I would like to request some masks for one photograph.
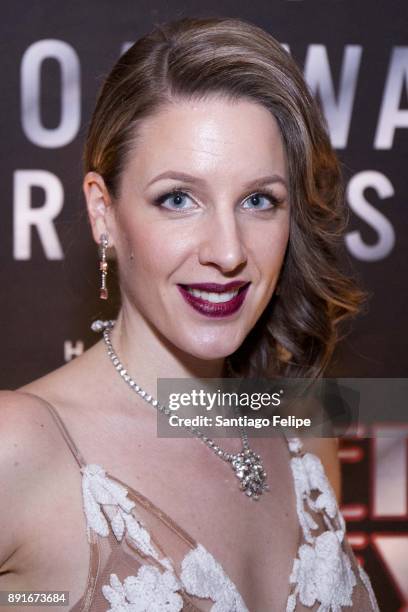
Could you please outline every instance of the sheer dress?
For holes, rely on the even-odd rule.
[[[340,612],[350,610],[361,612],[380,612],[368,576],[357,561],[346,537],[344,520],[338,508],[335,496],[318,457],[311,453],[304,452],[299,438],[287,438],[291,473],[293,478],[300,537],[291,573],[285,580],[287,587],[286,607],[281,610],[249,609],[232,581],[214,557],[166,514],[139,492],[106,471],[101,465],[86,463],[56,409],[46,402],[48,409],[73,455],[82,474],[82,497],[89,547],[89,568],[86,588],[79,600],[71,606],[70,612],[201,612],[209,610],[213,612]]]

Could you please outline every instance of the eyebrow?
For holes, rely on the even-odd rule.
[[[204,179],[182,172],[170,170],[162,173],[153,178],[147,185],[147,187],[156,182],[162,179],[168,178],[199,185],[205,185],[206,181]],[[260,188],[265,185],[278,182],[282,184],[287,188],[287,184],[283,177],[277,174],[266,176],[251,181],[243,187],[247,189]]]

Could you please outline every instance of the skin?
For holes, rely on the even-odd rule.
[[[121,274],[122,308],[111,336],[122,362],[130,372],[136,371],[143,388],[155,396],[157,377],[218,377],[224,374],[224,359],[239,347],[266,307],[276,287],[289,238],[290,209],[286,155],[276,119],[262,106],[244,98],[233,102],[214,96],[197,102],[179,100],[145,121],[139,130],[135,146],[122,176],[118,200],[113,202],[101,176],[93,171],[85,176],[83,187],[94,239],[99,244],[101,233],[109,234],[109,246],[115,248]],[[237,313],[227,318],[210,319],[194,311],[180,296],[176,283],[213,282],[226,283],[234,279],[243,279],[252,283],[244,303]],[[321,458],[338,499],[341,490],[337,440],[330,438],[304,438],[303,446]],[[250,205],[250,197],[258,190],[246,188],[248,184],[266,176],[274,178],[264,185],[279,202],[277,207],[265,197],[261,201],[261,211]],[[177,210],[171,198],[161,208],[151,205],[157,197],[179,187],[190,192],[183,200],[184,212]],[[154,179],[170,170],[192,175],[192,182],[170,178]]]
[[[123,305],[112,333],[112,342],[124,365],[146,391],[156,396],[156,380],[160,377],[219,376],[223,371],[225,357],[237,349],[255,324],[274,292],[289,238],[290,205],[287,199],[287,170],[282,141],[274,118],[262,107],[244,100],[234,103],[215,98],[200,102],[177,102],[144,122],[121,178],[119,199],[113,202],[100,175],[91,172],[85,177],[84,188],[94,239],[98,244],[101,233],[107,232],[119,264]],[[102,339],[71,362],[14,392],[1,393],[0,483],[4,497],[15,503],[0,505],[0,523],[9,527],[0,531],[0,589],[69,589],[72,604],[83,594],[88,572],[89,547],[85,532],[80,471],[44,405],[44,399],[54,405],[87,462],[95,463],[145,495],[210,551],[226,570],[251,610],[285,609],[293,560],[297,553],[299,529],[287,446],[282,438],[258,438],[250,443],[262,457],[272,488],[259,503],[244,499],[235,478],[213,453],[194,438],[158,438],[155,411],[124,384],[108,360]],[[245,301],[239,311],[226,319],[209,319],[193,310],[181,297],[176,283],[213,282],[226,283],[237,278],[252,282]],[[247,182],[272,174],[282,179],[267,186],[282,204],[275,210],[262,211],[249,208],[250,197],[260,189],[247,189]],[[335,441],[304,439],[304,448],[319,455],[336,491],[340,490]],[[188,211],[179,212],[155,206],[152,201],[170,189],[181,186],[189,190]],[[172,169],[201,178],[200,184],[166,178],[148,185],[155,176]],[[222,448],[234,453],[241,449],[237,438],[217,439]],[[270,204],[262,198],[262,208]]]
[[[106,232],[117,255],[122,281],[123,308],[112,336],[119,353],[128,364],[136,364],[140,375],[141,361],[151,363],[145,382],[153,383],[159,372],[174,376],[199,375],[216,376],[222,372],[223,359],[239,347],[269,302],[276,285],[288,241],[290,209],[288,199],[285,151],[276,121],[266,109],[252,102],[241,100],[234,103],[215,98],[197,102],[177,102],[145,121],[122,177],[119,200],[112,203],[101,176],[90,172],[85,178],[84,187],[94,238],[98,243],[102,232]],[[251,285],[242,309],[227,318],[211,319],[193,310],[180,295],[176,283],[215,282],[224,284],[235,279],[250,281]],[[182,200],[183,211],[175,210],[174,197],[160,207],[153,205],[155,198],[172,189],[182,187],[190,192]],[[280,203],[277,208],[267,195],[260,198],[257,209],[250,197],[260,190],[246,185],[267,176],[276,178],[264,185]],[[186,173],[195,178],[192,182],[156,177],[170,170]]]
[[[108,233],[110,246],[115,248],[121,274],[122,308],[111,336],[122,362],[130,372],[138,372],[138,380],[144,389],[155,396],[157,377],[217,377],[223,375],[224,358],[239,347],[267,305],[276,287],[289,238],[290,209],[286,155],[277,122],[265,108],[249,100],[227,101],[216,96],[200,101],[177,101],[145,121],[138,133],[136,143],[122,177],[118,201],[113,202],[101,176],[93,172],[86,174],[84,188],[94,240],[99,243],[101,233]],[[234,279],[242,279],[252,282],[245,301],[239,312],[227,318],[210,319],[194,311],[180,296],[176,283],[213,282],[226,283]],[[337,440],[330,438],[304,438],[303,446],[320,457],[336,494],[340,498],[340,471],[337,456]],[[280,203],[276,208],[265,196],[261,201],[261,211],[250,205],[250,197],[258,190],[246,188],[248,184],[266,176],[274,179],[264,185]],[[184,212],[179,212],[170,197],[163,207],[152,206],[156,198],[172,189],[181,187],[190,193],[183,200]],[[186,182],[173,178],[154,179],[170,170],[191,175],[195,180]]]

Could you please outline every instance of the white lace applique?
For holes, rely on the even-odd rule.
[[[102,587],[103,594],[112,607],[106,612],[180,612],[183,607],[182,591],[194,596],[214,601],[211,612],[249,612],[236,587],[213,556],[200,544],[186,554],[181,565],[180,581],[176,576],[170,559],[161,558],[151,542],[149,533],[131,511],[136,504],[128,498],[128,492],[125,487],[107,476],[105,470],[100,465],[90,464],[83,468],[83,498],[88,527],[88,538],[90,528],[103,537],[109,534],[109,522],[116,539],[120,542],[125,534],[132,539],[140,550],[156,559],[163,566],[163,572],[151,565],[142,565],[135,576],[127,576],[122,584],[116,574],[110,574],[110,584]],[[310,453],[301,454],[302,444],[298,438],[289,439],[289,448],[292,454],[291,465],[295,488],[297,513],[305,541],[299,548],[289,581],[293,588],[287,602],[286,612],[294,612],[298,601],[308,607],[320,604],[317,612],[341,612],[343,606],[352,606],[352,593],[356,580],[349,558],[342,548],[345,531],[344,519],[339,511],[334,493],[318,457]],[[360,577],[367,590],[373,612],[380,612],[369,580],[363,569],[359,567]],[[323,518],[327,530],[317,535],[319,527],[311,512],[317,512]]]
[[[312,530],[316,530],[318,526],[308,509],[318,513],[322,513],[326,525],[328,529],[337,531],[341,542],[345,533],[345,524],[342,516],[338,509],[336,498],[331,486],[324,471],[323,465],[318,457],[310,453],[307,453],[302,456],[293,457],[291,460],[291,467],[294,480],[298,515],[306,541],[312,543],[315,537],[312,533]]]
[[[143,565],[139,569],[137,575],[126,577],[122,584],[116,574],[110,574],[110,585],[104,585],[102,589],[103,595],[109,602],[111,606],[106,612],[180,612],[183,607],[183,599],[178,592],[180,585],[174,574],[170,571],[160,572],[156,567]]]
[[[299,548],[298,557],[295,561],[289,583],[296,584],[295,592],[290,596],[287,607],[287,612],[295,611],[297,595],[303,605],[312,607],[316,601],[320,603],[319,612],[341,612],[341,606],[352,606],[352,590],[356,583],[356,579],[351,567],[350,558],[341,550],[341,545],[335,533],[326,531],[316,537],[314,545],[304,544]]]
[[[108,536],[109,530],[108,518],[115,537],[120,543],[125,533],[134,541],[140,550],[158,560],[164,568],[163,572],[151,565],[142,565],[136,576],[127,576],[122,584],[116,574],[110,574],[110,585],[103,585],[102,592],[111,605],[110,612],[157,612],[162,611],[177,612],[183,608],[183,600],[176,591],[183,588],[188,594],[213,600],[212,612],[248,612],[240,594],[221,566],[203,546],[199,545],[185,556],[182,562],[181,579],[182,585],[177,579],[171,561],[166,558],[161,558],[151,543],[149,533],[131,512],[136,504],[128,498],[128,492],[125,487],[107,476],[105,470],[97,464],[88,464],[81,470],[83,474],[82,483],[84,506],[88,526],[101,536]]]
[[[196,548],[189,552],[184,558],[182,562],[180,579],[187,593],[198,597],[210,599],[215,603],[210,612],[249,612],[233,582],[229,578],[224,571],[222,567],[206,549],[202,545],[198,544]]]
[[[290,451],[294,453],[301,451],[302,447],[302,443],[300,439],[298,438],[288,438],[287,440],[289,448]]]
[[[109,527],[106,516],[108,516],[115,537],[120,543],[126,531],[129,536],[143,553],[159,559],[158,553],[150,541],[150,534],[136,518],[130,513],[136,503],[129,499],[127,489],[107,476],[105,470],[97,464],[89,464],[80,470],[83,472],[82,485],[84,508],[88,525],[88,539],[90,527],[99,535],[107,537],[109,533]]]
[[[295,611],[297,597],[304,606],[312,607],[316,602],[321,604],[317,612],[341,612],[342,606],[352,606],[352,591],[357,582],[349,558],[343,550],[342,545],[345,534],[345,522],[339,511],[335,495],[324,471],[323,465],[318,457],[310,453],[292,457],[291,464],[295,489],[297,513],[306,543],[300,546],[297,557],[294,561],[290,582],[294,587],[294,591],[289,597],[286,610],[291,612]],[[319,528],[310,511],[319,513],[323,518],[327,529],[318,535],[312,533]],[[291,439],[289,446],[291,452],[298,453],[301,449],[301,443],[296,443],[298,439]]]

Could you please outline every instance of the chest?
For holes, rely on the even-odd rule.
[[[109,476],[117,477],[131,489],[139,491],[157,507],[165,510],[166,515],[195,541],[203,545],[222,566],[225,572],[234,583],[250,610],[284,609],[289,588],[288,580],[297,551],[299,528],[296,514],[292,480],[286,448],[277,440],[257,440],[254,445],[261,456],[268,475],[269,491],[264,493],[258,501],[251,500],[239,490],[239,481],[228,463],[223,462],[198,441],[186,439],[181,445],[179,440],[162,441],[157,447],[154,442],[147,446],[141,441],[126,452],[91,452],[91,444],[86,455],[106,469]],[[86,536],[80,472],[70,461],[58,469],[58,477],[52,485],[48,482],[43,499],[33,516],[37,518],[35,533],[25,558],[26,577],[31,576],[36,582],[53,589],[57,583],[62,590],[69,589],[72,604],[81,597],[86,587],[89,568],[89,546]],[[188,549],[177,538],[169,539],[162,522],[154,514],[141,507],[140,514],[146,527],[163,545],[168,556],[180,562]]]
[[[289,579],[299,540],[299,525],[297,517],[292,478],[287,450],[280,440],[256,440],[256,450],[261,456],[268,475],[269,491],[264,493],[258,501],[253,501],[239,490],[239,481],[230,465],[222,461],[196,440],[185,440],[180,453],[173,455],[168,447],[166,456],[174,459],[163,464],[163,457],[152,450],[144,464],[145,469],[132,477],[131,465],[124,469],[127,473],[125,482],[140,491],[158,507],[164,509],[169,517],[198,543],[202,544],[221,565],[226,573],[236,586],[250,610],[284,609],[289,589]],[[152,533],[157,532],[158,523],[150,514],[145,514],[142,519]],[[171,546],[165,553],[181,562],[182,554]]]

